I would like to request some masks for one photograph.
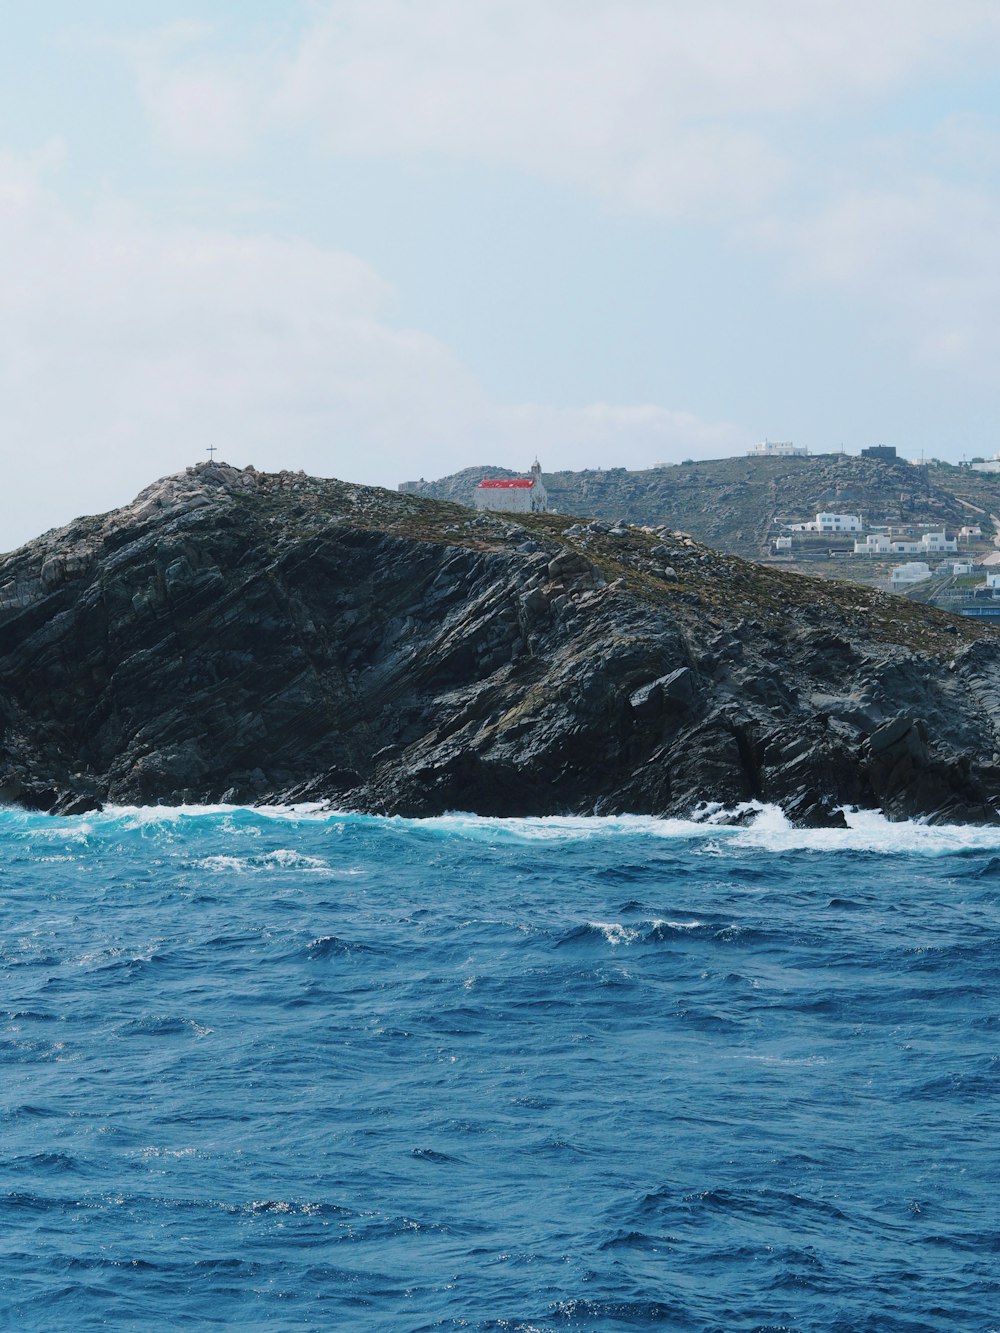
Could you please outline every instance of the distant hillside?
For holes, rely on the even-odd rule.
[[[975,521],[992,530],[991,514],[1000,514],[1000,477],[946,464],[918,468],[902,460],[888,462],[837,454],[803,458],[731,458],[630,471],[624,468],[542,473],[552,510],[572,515],[616,519],[683,530],[715,548],[755,558],[767,553],[775,519],[793,521],[810,517],[820,508],[861,513],[869,523],[941,524],[951,529]],[[474,489],[483,476],[515,476],[508,468],[472,467],[437,481],[419,483],[416,493],[471,505]]]

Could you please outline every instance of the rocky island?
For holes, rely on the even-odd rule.
[[[1000,802],[1000,636],[989,628],[854,585],[813,580],[717,553],[684,534],[553,515],[476,515],[456,504],[289,473],[267,474],[210,462],[158,481],[124,509],[71,523],[0,559],[0,800],[61,813],[81,812],[104,803],[326,801],[341,809],[420,816],[459,809],[497,816],[568,813],[688,815],[705,803],[777,802],[800,824],[837,824],[842,804],[880,808],[890,817],[995,823]]]

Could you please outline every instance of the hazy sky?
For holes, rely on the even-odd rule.
[[[125,502],[153,478],[202,459],[211,443],[225,460],[386,484],[475,464],[630,467],[738,452],[766,434],[821,450],[881,442],[954,460],[997,451],[1000,347],[1000,5],[994,0],[274,0],[40,0],[5,6],[0,59],[0,421],[3,445],[0,550],[74,516]]]

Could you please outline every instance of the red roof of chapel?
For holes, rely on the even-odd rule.
[[[492,489],[530,489],[536,484],[534,479],[515,478],[511,479],[482,479],[477,489],[485,488]]]

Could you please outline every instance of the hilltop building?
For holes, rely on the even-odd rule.
[[[547,494],[541,479],[541,466],[536,457],[529,477],[482,479],[474,492],[474,502],[476,510],[514,513],[545,512],[547,505]]]
[[[871,446],[866,448],[862,448],[860,452],[860,457],[884,461],[895,461],[897,458],[897,452],[895,446]]]
[[[806,457],[810,454],[807,448],[797,447],[791,442],[773,442],[766,439],[747,450],[747,456],[759,458],[766,457]]]
[[[970,465],[971,469],[979,472],[988,473],[995,473],[1000,472],[1000,452],[989,459],[981,462],[975,462]]]

